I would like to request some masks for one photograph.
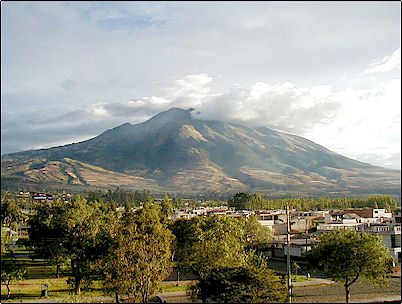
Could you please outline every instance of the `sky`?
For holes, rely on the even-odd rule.
[[[305,137],[342,155],[383,167],[401,169],[401,5],[400,1],[322,2],[38,2],[7,2],[1,1],[1,154],[25,150],[51,147],[85,140],[126,122],[135,123],[143,122],[159,112],[173,107],[194,108],[200,112],[195,117],[239,123],[250,126],[264,126]]]

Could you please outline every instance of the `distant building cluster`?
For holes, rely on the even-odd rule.
[[[34,200],[35,201],[52,201],[59,198],[65,201],[71,198],[73,196],[69,193],[64,193],[58,196],[58,195],[51,194],[39,192],[25,192],[21,191],[17,196],[19,198],[30,198]]]
[[[311,250],[313,243],[320,234],[325,233],[339,229],[345,229],[377,234],[381,235],[385,245],[390,251],[393,257],[401,262],[401,215],[393,214],[384,209],[361,208],[359,209],[329,210],[323,211],[312,211],[304,212],[292,210],[290,214],[291,220],[291,239],[290,254],[292,258],[301,259],[305,257],[307,252]],[[175,210],[172,220],[185,219],[190,219],[197,216],[214,216],[212,215],[235,217],[248,217],[252,215],[257,216],[258,221],[264,226],[269,228],[273,233],[273,244],[270,252],[266,253],[271,257],[283,258],[287,255],[286,236],[287,231],[286,214],[286,210],[259,210],[255,211],[243,210],[236,210],[233,208],[225,206],[217,207],[205,207],[191,208],[189,207]]]

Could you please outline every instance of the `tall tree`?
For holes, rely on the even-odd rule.
[[[382,284],[386,282],[386,279],[392,272],[391,268],[393,259],[388,250],[384,245],[380,236],[354,231],[340,230],[322,235],[314,246],[310,258],[312,265],[323,270],[325,274],[343,285],[345,289],[346,304],[350,302],[350,286],[362,277],[374,284]]]
[[[105,221],[105,214],[102,210],[100,203],[89,203],[84,199],[78,196],[75,200],[66,204],[60,219],[60,225],[64,228],[62,245],[66,249],[68,258],[70,259],[71,270],[74,278],[74,290],[75,294],[80,294],[83,281],[89,279],[95,272],[94,263],[104,254],[105,250],[108,246],[103,239],[99,237],[103,225]]]
[[[67,251],[63,244],[63,235],[65,231],[62,225],[61,217],[63,214],[63,202],[56,200],[57,201],[43,203],[37,206],[35,210],[35,214],[29,221],[31,229],[29,229],[29,244],[37,255],[47,259],[56,266],[56,276],[59,278],[61,266],[67,255]]]
[[[108,291],[115,293],[116,301],[118,303],[121,295],[129,295],[136,302],[141,302],[146,303],[148,300],[160,287],[161,282],[169,275],[172,268],[171,255],[171,247],[174,236],[161,221],[161,210],[159,205],[153,203],[149,200],[144,204],[143,208],[136,212],[130,210],[126,210],[119,222],[115,231],[115,237],[109,254],[103,261],[103,268],[105,272],[105,286]]]
[[[174,208],[172,200],[169,196],[168,194],[165,194],[162,202],[161,203],[161,212],[162,218],[164,222],[168,223],[170,219],[174,212]]]

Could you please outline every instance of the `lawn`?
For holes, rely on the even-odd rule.
[[[309,281],[313,280],[310,278],[305,277],[307,276],[301,275],[291,275],[292,281],[293,282],[302,282]]]

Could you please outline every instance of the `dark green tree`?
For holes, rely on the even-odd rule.
[[[193,300],[201,299],[203,303],[284,303],[287,299],[287,292],[286,287],[268,266],[264,258],[256,255],[251,251],[248,255],[245,265],[237,267],[221,267],[213,269],[200,278],[198,283],[191,289],[190,294]]]
[[[29,231],[29,244],[34,250],[35,254],[49,260],[51,264],[56,265],[56,277],[59,277],[62,264],[66,262],[67,254],[67,249],[63,246],[65,229],[62,225],[62,218],[64,210],[64,202],[56,200],[56,201],[43,203],[37,206],[35,210],[35,214],[29,221],[31,229]]]

